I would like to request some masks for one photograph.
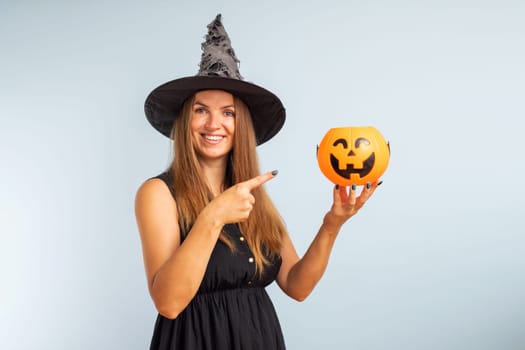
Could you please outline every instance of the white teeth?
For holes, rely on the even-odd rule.
[[[209,135],[205,135],[205,138],[209,140],[216,141],[220,140],[224,137],[223,136]]]

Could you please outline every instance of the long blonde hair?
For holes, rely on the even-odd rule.
[[[183,234],[186,235],[202,209],[210,202],[213,197],[202,172],[191,138],[190,127],[190,121],[194,97],[186,101],[173,127],[171,136],[174,141],[174,158],[170,167],[170,171],[173,181],[179,221],[179,225]],[[262,186],[251,191],[255,199],[255,204],[247,220],[238,224],[253,254],[259,275],[263,273],[264,268],[269,262],[267,258],[274,258],[280,254],[283,237],[286,230],[283,220],[264,188]],[[256,148],[256,140],[249,108],[238,98],[234,96],[235,116],[235,136],[225,175],[225,189],[236,184],[260,175],[259,163]],[[233,250],[234,246],[223,231],[219,238]]]

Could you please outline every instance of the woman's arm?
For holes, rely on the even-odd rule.
[[[351,217],[357,213],[373,193],[379,184],[375,182],[368,188],[365,186],[358,197],[356,197],[356,190],[351,188],[349,194],[346,187],[334,187],[333,204],[330,210],[325,216],[322,224],[316,236],[303,257],[299,259],[294,247],[289,237],[286,234],[283,244],[281,254],[283,262],[277,278],[277,281],[282,290],[291,297],[299,301],[303,301],[311,292],[324,273],[336,238],[343,224]]]
[[[141,239],[146,273],[150,294],[159,313],[168,318],[173,319],[186,307],[196,294],[204,276],[212,252],[222,229],[225,224],[239,222],[247,219],[253,207],[254,197],[249,192],[275,176],[270,172],[247,181],[236,185],[223,192],[213,200],[201,211],[181,245],[176,203],[168,188],[161,179],[152,179],[145,182],[139,189],[136,196],[135,207],[136,217]]]
[[[176,204],[168,188],[161,179],[152,179],[145,182],[138,190],[135,203],[136,218],[141,239],[147,280],[150,294],[159,313],[168,318],[173,319],[183,310],[195,295],[202,280],[212,251],[222,228],[221,223],[207,216],[205,212],[201,213],[183,243],[181,245]]]

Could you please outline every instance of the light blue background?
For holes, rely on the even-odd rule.
[[[525,251],[523,142],[525,109],[525,7],[523,1],[446,1],[167,1],[1,1],[0,6],[0,349],[147,349],[156,313],[148,295],[133,209],[134,193],[142,181],[162,171],[170,160],[170,143],[148,125],[143,113],[143,101],[152,88],[171,79],[196,74],[206,24],[220,11],[240,61],[243,76],[279,94],[287,108],[288,120],[280,135],[259,149],[263,170],[279,169],[279,176],[266,186],[285,219],[298,250],[303,253],[316,232],[331,199],[331,186],[316,167],[315,146],[330,127],[350,125],[375,125],[392,143],[392,160],[382,185],[365,208],[342,229],[323,280],[305,303],[295,303],[273,285],[269,290],[277,308],[289,349],[357,349],[361,350],[428,349],[525,349]]]

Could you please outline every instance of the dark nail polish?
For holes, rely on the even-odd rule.
[[[335,185],[335,189],[338,190],[339,190],[339,185]]]
[[[274,176],[276,176],[278,174],[278,170],[274,170],[270,173]]]
[[[352,190],[356,190],[356,185],[354,184],[352,184],[351,188]]]
[[[378,182],[376,187],[380,186],[383,182],[384,181],[380,181]]]
[[[371,185],[371,183],[369,182],[366,183],[366,188],[369,189],[370,189]]]

